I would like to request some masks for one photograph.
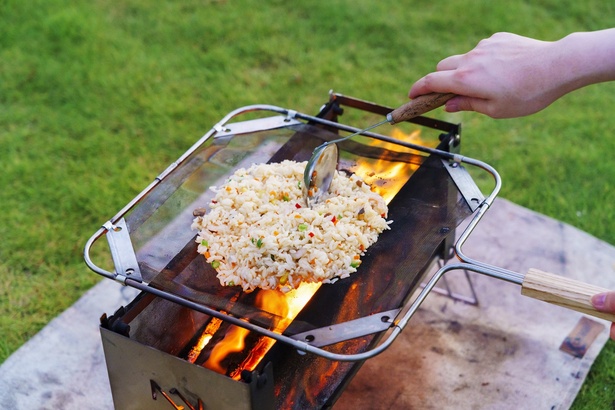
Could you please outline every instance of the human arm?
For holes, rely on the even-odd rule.
[[[594,307],[598,310],[602,312],[615,313],[615,291],[609,291],[611,292],[601,293],[593,296],[591,300]],[[611,323],[610,334],[611,339],[615,340],[615,323]]]
[[[532,114],[541,110],[569,92],[591,84],[615,80],[615,28],[599,31],[573,33],[559,40],[551,42],[537,40],[509,33],[497,33],[481,42],[472,50],[465,54],[448,57],[438,63],[437,71],[426,75],[413,85],[409,93],[410,98],[433,92],[452,93],[458,95],[446,103],[445,108],[448,112],[475,111],[497,118],[510,118]]]

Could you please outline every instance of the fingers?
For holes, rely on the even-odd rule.
[[[410,89],[408,94],[409,98],[413,99],[420,95],[427,94],[433,92],[429,85],[429,80],[425,76],[414,83]]]
[[[462,111],[474,111],[484,113],[488,108],[488,101],[482,99],[476,98],[457,96],[448,101],[445,106],[445,110],[452,113]]]
[[[463,55],[453,55],[442,60],[438,63],[436,67],[437,71],[444,71],[453,70],[458,68],[463,57]]]
[[[449,73],[442,73],[456,69],[458,66],[461,55],[456,55],[445,58],[436,65],[436,72],[427,75],[417,81],[411,88],[409,92],[409,98],[416,98],[417,96],[433,92],[451,92],[448,90],[442,88],[446,86],[444,81]]]
[[[451,71],[439,71],[428,74],[416,82],[411,88],[409,92],[409,98],[415,98],[420,95],[436,92],[445,93],[451,92],[456,94],[460,94],[455,88],[455,83],[452,78]]]
[[[593,306],[598,310],[604,312],[615,313],[615,290],[610,292],[602,293],[594,295],[591,299]]]
[[[596,309],[603,312],[615,313],[615,291],[609,291],[611,292],[602,293],[594,295],[591,299],[591,302]],[[615,323],[612,323],[610,329],[610,338],[615,340]]]
[[[417,96],[433,92],[453,92],[453,91],[446,89],[451,87],[451,80],[450,82],[451,71],[457,68],[462,57],[462,55],[455,55],[446,58],[439,62],[436,67],[437,71],[429,74],[418,80],[411,88],[409,92],[409,98],[416,98]]]
[[[410,90],[409,95],[411,99],[421,95],[436,92],[462,94],[462,90],[457,88],[450,79],[444,76],[438,78],[432,73],[416,82]],[[452,113],[462,111],[474,111],[489,115],[491,107],[490,102],[485,99],[459,95],[446,102],[445,107],[445,111]]]
[[[458,96],[448,101],[445,106],[445,110],[451,113],[463,111],[472,111],[483,114],[495,119],[510,118],[523,115],[517,112],[506,107],[501,107],[497,105],[497,102],[487,99],[472,97],[466,97]]]

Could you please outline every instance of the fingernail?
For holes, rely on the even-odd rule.
[[[445,104],[445,111],[452,113],[457,112],[459,111],[459,107],[457,103],[449,101]]]
[[[601,293],[601,294],[597,294],[593,296],[592,295],[591,301],[593,305],[596,309],[600,309],[604,307],[605,305],[607,293]]]

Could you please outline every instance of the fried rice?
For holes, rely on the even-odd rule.
[[[389,228],[390,221],[386,220],[388,209],[385,201],[355,174],[347,175],[336,171],[331,186],[331,194],[311,209],[304,204],[301,186],[306,162],[284,161],[280,163],[259,164],[237,170],[223,186],[210,188],[216,193],[205,214],[194,219],[192,228],[197,230],[198,251],[217,272],[217,277],[223,286],[240,286],[247,292],[257,288],[289,291],[303,282],[332,282],[356,272],[367,249],[377,240],[380,233]]]

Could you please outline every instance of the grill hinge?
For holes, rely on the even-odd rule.
[[[367,316],[357,319],[296,334],[291,336],[293,339],[303,341],[317,347],[321,347],[383,331],[384,331],[395,325],[394,320],[401,308],[391,310]]]
[[[115,268],[116,275],[115,279],[119,282],[125,285],[125,281],[129,278],[142,283],[142,277],[135,253],[131,241],[128,228],[125,219],[122,218],[114,224],[109,221],[102,226],[107,230],[106,236]]]
[[[482,193],[467,170],[461,164],[462,156],[455,154],[453,161],[443,158],[442,160],[444,167],[448,172],[451,178],[468,204],[473,213],[482,203],[486,199]]]

